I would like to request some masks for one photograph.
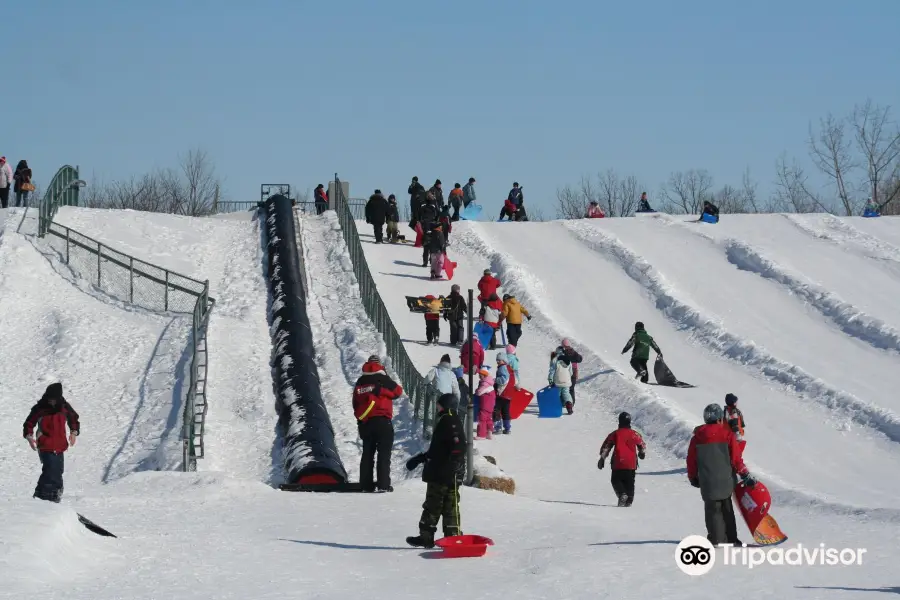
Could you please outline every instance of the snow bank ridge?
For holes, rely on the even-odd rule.
[[[800,215],[784,214],[783,216],[793,225],[805,233],[815,238],[828,241],[840,246],[848,246],[855,245],[864,249],[868,256],[876,259],[900,262],[900,248],[889,243],[864,233],[855,227],[832,215]],[[812,221],[819,220],[818,228]]]
[[[645,289],[655,301],[658,309],[680,325],[693,330],[695,337],[712,350],[731,360],[756,369],[765,377],[792,388],[802,397],[816,402],[853,421],[881,432],[894,442],[900,442],[900,417],[888,410],[866,403],[848,392],[835,388],[795,366],[777,358],[763,348],[730,332],[721,325],[680,299],[674,287],[642,257],[632,251],[613,235],[588,225],[577,223],[564,223],[572,234],[588,247],[610,257],[621,265],[624,271]]]
[[[641,389],[631,380],[612,368],[595,354],[586,351],[581,353],[584,359],[580,369],[582,373],[594,372],[617,375],[609,378],[597,378],[579,383],[597,397],[607,401],[611,414],[626,409],[632,412],[634,425],[645,433],[654,446],[664,448],[680,458],[686,458],[688,444],[694,429],[694,419],[655,394]],[[540,330],[549,337],[563,338],[568,336],[578,347],[577,337],[554,326],[562,319],[553,313],[542,300],[543,284],[523,267],[519,266],[513,256],[498,252],[478,232],[481,225],[473,224],[472,228],[454,234],[456,248],[464,247],[488,259],[493,270],[502,282],[504,291],[514,295],[527,306],[535,318],[529,325],[531,329]]]

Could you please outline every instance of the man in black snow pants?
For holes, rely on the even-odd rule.
[[[373,225],[375,241],[376,245],[383,243],[383,229],[389,210],[389,204],[380,190],[376,189],[374,194],[370,198],[365,208],[366,223]]]
[[[419,524],[419,536],[405,538],[407,543],[414,547],[434,548],[434,538],[438,522],[443,519],[443,532],[445,537],[461,535],[459,505],[459,486],[464,475],[466,466],[466,451],[467,443],[463,425],[456,413],[448,408],[456,400],[452,394],[443,394],[438,401],[439,415],[428,452],[412,457],[407,463],[407,469],[411,471],[424,462],[423,480],[427,485],[425,502]]]
[[[387,375],[378,355],[372,355],[362,367],[363,375],[357,380],[353,394],[353,404],[354,414],[358,421],[358,429],[363,446],[360,467],[360,484],[365,492],[377,492],[393,492],[390,476],[391,454],[394,438],[394,431],[392,423],[393,409],[393,400],[402,396],[404,390]],[[373,472],[377,452],[377,482],[374,481]]]

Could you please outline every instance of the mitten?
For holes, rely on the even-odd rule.
[[[605,461],[603,457],[601,457],[598,461],[597,465],[598,469],[602,470],[604,467]]]
[[[749,472],[741,476],[741,482],[745,487],[752,488],[756,485],[757,481]]]
[[[414,470],[427,459],[424,454],[419,454],[409,459],[406,464],[407,469],[410,471]]]
[[[690,483],[693,487],[698,488],[700,487],[700,483],[698,478],[692,478],[691,480],[690,478]]]
[[[640,449],[638,453],[638,458],[642,460],[646,459],[645,458],[645,451],[642,449]]]

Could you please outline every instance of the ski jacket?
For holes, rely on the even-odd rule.
[[[586,218],[605,218],[605,214],[602,209],[598,206],[591,205],[593,206],[589,206],[586,214]]]
[[[380,364],[368,362],[363,367],[364,374],[357,380],[353,393],[353,404],[354,414],[358,421],[362,423],[376,417],[385,417],[392,420],[393,414],[393,400],[402,396],[403,392],[402,387],[392,380],[386,373]]]
[[[501,281],[492,275],[483,275],[477,285],[482,299],[487,299],[497,292],[498,288],[502,286]]]
[[[438,366],[434,367],[428,374],[425,379],[426,384],[434,383],[435,387],[439,390],[441,394],[452,394],[458,401],[461,397],[461,395],[457,379],[453,372],[449,362],[441,362]]]
[[[508,397],[505,392],[512,389],[510,386],[515,384],[512,379],[511,372],[506,364],[498,364],[496,371],[494,388],[497,393],[497,397],[504,398]]]
[[[639,207],[637,212],[653,212],[652,208],[649,203],[646,199],[641,199],[639,203]]]
[[[417,201],[420,206],[424,199],[426,192],[424,187],[421,183],[417,182],[412,182],[408,188],[408,194],[410,195],[410,199],[411,207],[415,206]]]
[[[425,454],[426,461],[423,471],[423,482],[448,486],[453,486],[459,483],[464,474],[466,459],[467,440],[462,422],[456,412],[452,410],[445,410],[439,415],[433,431],[430,445],[428,450]]]
[[[369,199],[365,207],[365,216],[367,222],[373,224],[384,223],[389,208],[388,203],[384,196],[379,194],[373,194]]]
[[[553,385],[557,387],[571,387],[572,383],[572,365],[565,360],[558,357],[551,360],[548,376],[548,381]]]
[[[512,200],[508,199],[504,201],[504,207],[508,213],[512,214],[516,213],[518,207]]]
[[[523,307],[514,296],[507,299],[503,304],[502,315],[509,325],[522,325],[522,316],[530,317],[528,310]]]
[[[638,465],[638,458],[643,456],[645,449],[645,444],[640,434],[629,427],[620,427],[608,435],[601,448],[601,457],[604,461],[612,451],[611,470],[636,470]]]
[[[77,436],[80,432],[79,415],[64,398],[58,399],[55,405],[50,404],[50,400],[45,396],[32,407],[23,425],[23,437],[28,438],[37,430],[35,437],[38,450],[50,452],[65,452],[69,447],[66,427]]]
[[[452,231],[452,226],[450,217],[447,215],[442,215],[439,220],[441,227],[445,237],[449,235]]]
[[[724,409],[725,421],[736,435],[739,441],[743,438],[745,423],[742,413],[738,407],[725,405]]]
[[[462,203],[464,194],[463,190],[460,188],[455,188],[450,192],[449,197],[450,203],[456,206],[458,206]]]
[[[466,374],[470,373],[470,368],[476,372],[484,363],[485,352],[479,341],[475,337],[465,342],[461,348],[460,357],[461,363]],[[471,365],[469,360],[470,346],[473,357]]]
[[[467,383],[462,377],[458,377],[457,382],[460,392],[460,398],[459,405],[460,411],[466,409],[469,405],[471,401],[471,391]]]
[[[662,353],[651,336],[644,330],[639,330],[632,335],[622,352],[626,352],[633,347],[632,357],[641,360],[648,360],[651,346],[658,355]]]
[[[711,203],[706,203],[708,204],[704,205],[703,213],[708,214],[717,217],[719,216],[719,210],[717,206]]]
[[[386,216],[387,221],[393,223],[398,223],[400,219],[399,214],[399,210],[397,204],[389,202],[388,208]]]
[[[440,254],[446,251],[446,241],[443,233],[438,227],[430,232],[429,238],[426,244],[428,251],[433,254],[436,253]]]
[[[323,188],[318,188],[315,192],[314,197],[315,203],[321,203],[328,204],[328,199],[326,190]]]
[[[483,320],[495,330],[499,328],[502,317],[502,310],[503,306],[501,300],[494,295],[494,300],[488,300],[485,304],[485,308]]]
[[[425,314],[425,320],[439,320],[443,306],[443,302],[441,298],[435,298],[432,296],[426,296],[427,303],[425,303],[428,310]]]
[[[0,188],[6,188],[10,187],[13,182],[13,173],[9,164],[10,163],[3,163],[0,167]]]
[[[476,202],[476,194],[474,184],[468,183],[463,186],[463,201],[465,206]]]
[[[689,480],[699,482],[702,498],[705,502],[730,499],[735,486],[735,474],[743,476],[749,473],[743,462],[740,444],[728,425],[723,423],[699,425],[695,430],[689,445],[687,459],[687,472]]]
[[[515,354],[511,354],[507,353],[507,364],[509,368],[516,380],[520,379],[519,378],[519,359]]]
[[[32,174],[32,170],[27,165],[26,161],[22,160],[17,167],[14,174],[14,191],[19,192],[24,184],[31,182]]]
[[[510,190],[507,200],[512,203],[516,207],[522,206],[523,201],[523,197],[522,188],[515,188],[515,187]]]
[[[462,320],[467,313],[468,315],[468,308],[464,297],[459,292],[451,292],[449,297],[450,303],[450,307],[448,313],[448,319],[452,322],[456,322]]]
[[[556,351],[557,357],[568,363],[572,366],[573,382],[577,381],[579,365],[583,360],[583,357],[571,347],[559,346]]]
[[[426,202],[419,209],[419,220],[423,225],[423,229],[438,221],[438,210],[434,203]]]
[[[435,185],[427,191],[435,198],[435,204],[439,207],[443,207],[445,203],[444,198],[443,192],[441,188]]]

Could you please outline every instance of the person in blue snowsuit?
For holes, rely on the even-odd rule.
[[[494,414],[494,434],[502,433],[509,434],[511,430],[510,407],[510,403],[506,389],[510,382],[510,373],[505,352],[498,352],[496,356],[497,364],[494,388],[497,393]]]

